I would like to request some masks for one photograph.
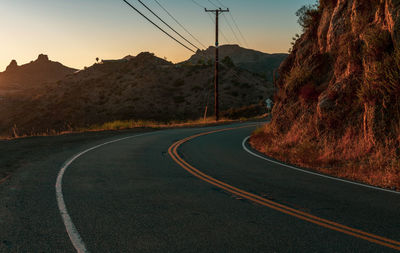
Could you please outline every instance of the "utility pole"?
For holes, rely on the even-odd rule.
[[[211,10],[205,9],[206,12],[210,12],[215,13],[216,19],[216,23],[215,21],[216,27],[216,36],[215,49],[216,47],[215,54],[215,77],[214,81],[215,97],[215,117],[217,122],[219,119],[219,14],[225,12],[229,12],[229,8],[224,10],[220,8],[219,9]]]

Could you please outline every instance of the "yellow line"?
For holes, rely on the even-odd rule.
[[[213,178],[210,176],[205,174],[186,162],[183,158],[179,156],[177,150],[183,143],[196,138],[214,133],[238,129],[242,128],[251,127],[252,126],[248,126],[233,128],[229,128],[202,133],[191,136],[176,142],[168,149],[168,152],[174,161],[187,171],[196,177],[215,186],[254,202],[278,211],[318,225],[362,239],[384,246],[394,249],[400,250],[400,242],[366,232],[353,228],[328,220],[310,214],[281,204],[261,197],[240,189]]]

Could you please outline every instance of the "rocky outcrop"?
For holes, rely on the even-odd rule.
[[[400,76],[399,72],[400,54],[399,26],[400,22],[400,0],[379,0],[375,1],[353,0],[321,0],[318,8],[308,13],[308,18],[313,19],[310,26],[306,28],[305,32],[295,44],[291,54],[281,67],[279,85],[281,89],[276,102],[285,106],[276,106],[274,121],[282,131],[288,128],[280,117],[284,112],[279,110],[291,104],[299,103],[302,98],[302,91],[306,86],[311,87],[319,94],[317,100],[305,97],[308,105],[313,111],[316,129],[332,135],[340,135],[350,124],[364,133],[365,139],[372,143],[377,139],[384,141],[385,136],[398,134],[393,129],[393,120],[397,120],[399,107],[398,99]],[[299,109],[298,118],[303,113],[310,113]]]
[[[16,61],[17,60],[12,60],[10,64],[7,66],[6,71],[9,72],[15,71],[18,67],[18,65]]]
[[[304,25],[304,32],[295,43],[292,52],[279,68],[278,92],[275,97],[275,104],[271,123],[253,135],[251,142],[255,148],[275,158],[301,166],[312,168],[322,172],[383,187],[400,188],[400,42],[399,38],[400,0],[320,0],[319,5],[314,8],[302,8],[299,23]]]
[[[36,62],[44,63],[49,62],[49,58],[48,55],[40,54],[37,59]]]

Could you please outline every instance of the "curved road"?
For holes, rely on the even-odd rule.
[[[129,252],[397,252],[400,248],[400,194],[365,187],[310,174],[258,158],[243,149],[242,142],[254,129],[256,125],[247,123],[198,129],[176,129],[142,133],[127,132],[90,141],[79,141],[70,147],[52,152],[29,164],[31,171],[21,169],[7,182],[0,187],[0,252]]]

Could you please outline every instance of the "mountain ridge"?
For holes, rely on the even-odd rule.
[[[7,66],[6,70],[0,73],[0,89],[20,89],[28,86],[36,86],[44,83],[57,81],[63,78],[68,75],[73,73],[78,70],[71,68],[67,67],[58,62],[50,61],[47,55],[40,54],[36,60],[19,66],[16,61],[17,60],[12,60],[10,64]]]
[[[252,49],[243,48],[238,45],[233,44],[231,45],[222,45],[219,47],[220,59],[222,60],[226,57],[231,58],[232,62],[237,66],[247,70],[264,76],[267,80],[272,81],[274,71],[278,69],[280,65],[283,61],[289,55],[284,53],[279,53],[271,54],[265,53]],[[211,46],[205,50],[198,51],[187,60],[182,63],[198,64],[203,62],[207,59],[213,60],[215,56],[215,47]]]
[[[210,116],[213,112],[213,106],[214,76],[213,65],[202,65],[174,64],[158,57],[151,53],[143,52],[134,57],[130,56],[117,60],[106,60],[84,69],[73,73],[54,83],[50,83],[35,91],[35,96],[23,100],[19,97],[3,101],[3,105],[0,109],[0,115],[5,121],[0,123],[0,131],[9,135],[16,131],[20,135],[46,131],[50,129],[58,132],[72,128],[87,127],[97,124],[118,120],[152,120],[163,121],[196,119],[203,117],[206,105]],[[221,111],[233,110],[248,106],[262,103],[265,97],[270,97],[274,91],[273,85],[257,75],[234,66],[221,66],[220,75],[220,82]],[[262,104],[258,109],[263,108]]]

